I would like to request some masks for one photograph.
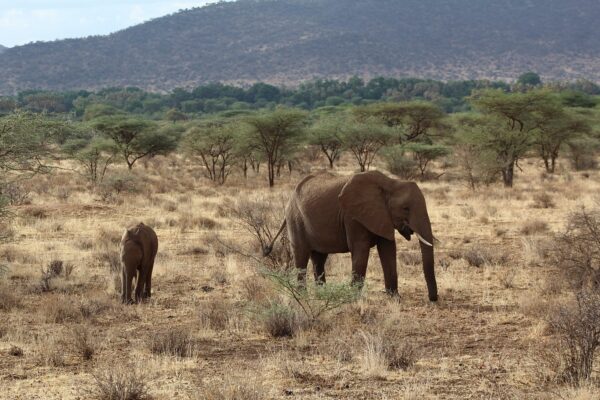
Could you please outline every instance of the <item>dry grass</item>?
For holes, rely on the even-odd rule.
[[[0,277],[0,397],[5,398],[194,399],[362,398],[366,399],[561,398],[589,399],[597,397],[597,365],[590,382],[574,390],[551,378],[565,368],[561,362],[537,362],[544,349],[556,355],[557,335],[547,322],[550,310],[567,302],[571,292],[570,282],[561,274],[551,250],[557,247],[554,235],[564,232],[571,211],[598,207],[599,172],[589,171],[589,178],[567,171],[540,179],[540,165],[525,163],[511,191],[495,185],[470,191],[448,173],[443,180],[422,183],[436,237],[436,269],[441,301],[433,306],[427,300],[418,242],[397,238],[400,299],[385,296],[382,269],[375,249],[371,253],[363,299],[330,312],[313,324],[306,324],[258,270],[265,266],[235,250],[261,258],[259,242],[235,216],[235,204],[271,204],[263,210],[246,209],[259,228],[278,229],[285,198],[302,176],[284,174],[274,190],[267,190],[263,175],[250,174],[247,182],[235,172],[224,187],[215,187],[201,177],[196,166],[174,156],[149,160],[147,169],[137,164],[130,177],[125,169],[115,168],[105,186],[90,194],[81,179],[69,173],[34,177],[28,184],[28,204],[16,207],[11,243],[0,243],[0,264],[9,267]],[[124,306],[119,301],[120,279],[119,242],[125,227],[138,220],[155,226],[159,239],[159,251],[154,270],[152,299],[140,305]],[[327,283],[349,282],[352,263],[348,254],[331,255],[326,265]],[[355,169],[351,158],[342,158],[337,174],[349,174]],[[41,268],[49,274],[48,292],[40,290]],[[290,261],[280,247],[275,249],[279,266]]]

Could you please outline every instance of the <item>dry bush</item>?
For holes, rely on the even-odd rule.
[[[229,274],[223,269],[215,269],[211,275],[211,279],[216,285],[220,285],[221,286],[226,285],[229,281]]]
[[[529,220],[524,223],[520,230],[521,233],[525,235],[537,235],[548,232],[549,228],[548,224],[544,221],[538,220]]]
[[[44,219],[48,217],[48,213],[47,212],[44,208],[35,206],[36,207],[29,207],[22,210],[22,214],[28,217],[38,219]]]
[[[398,264],[403,265],[408,265],[413,266],[420,265],[422,261],[422,257],[420,253],[421,252],[411,251],[401,251],[397,253]]]
[[[406,370],[413,366],[417,359],[417,353],[414,347],[410,344],[406,342],[398,343],[394,340],[388,340],[384,346],[385,357],[388,363],[388,369],[395,369]]]
[[[241,295],[242,299],[244,299],[255,304],[265,304],[269,299],[273,297],[273,292],[265,279],[259,276],[250,276],[243,279],[240,285]]]
[[[235,204],[229,211],[232,219],[243,229],[250,234],[254,242],[253,246],[258,246],[262,254],[267,256],[266,260],[269,267],[275,269],[287,269],[291,267],[292,263],[292,256],[285,229],[282,233],[278,245],[271,247],[271,244],[281,225],[284,219],[285,201],[283,197],[277,198],[269,197],[265,197],[259,198],[238,200]]]
[[[264,330],[272,337],[291,337],[297,332],[300,327],[300,317],[296,311],[290,307],[279,303],[272,303],[260,313],[260,319],[262,322]]]
[[[50,323],[55,323],[78,322],[82,320],[91,318],[110,308],[111,304],[109,302],[96,299],[79,298],[66,295],[52,295],[44,298],[39,308],[39,312],[45,322]]]
[[[388,369],[389,363],[386,357],[383,338],[381,336],[366,332],[360,331],[358,334],[362,342],[362,352],[361,356],[362,368],[367,375],[373,377],[384,377]]]
[[[92,396],[104,400],[147,400],[151,399],[148,390],[147,384],[148,378],[133,365],[109,365],[97,370],[92,374],[95,382],[95,387],[90,391]]]
[[[249,379],[242,377],[231,376],[225,380],[219,380],[204,384],[199,398],[205,400],[262,400],[268,397],[266,387],[255,379]]]
[[[15,292],[14,288],[10,288],[7,284],[0,282],[0,311],[4,311],[7,312],[15,308],[21,307],[22,304],[20,294]]]
[[[39,365],[51,367],[61,367],[66,365],[65,358],[66,346],[62,338],[48,336],[48,337],[43,338],[38,342],[37,349],[36,358]]]
[[[189,331],[178,328],[174,328],[162,333],[152,335],[150,343],[150,349],[152,353],[162,355],[168,355],[180,357],[189,357],[194,354],[195,346],[191,333]]]
[[[556,205],[554,201],[552,196],[545,192],[541,192],[543,193],[538,193],[533,196],[534,201],[532,205],[533,208],[537,208],[544,209],[554,208]]]
[[[42,302],[39,308],[39,312],[45,322],[50,323],[54,323],[77,322],[81,320],[82,316],[79,308],[69,297],[62,295],[58,296],[47,296]]]
[[[9,349],[8,352],[9,355],[17,357],[20,357],[24,355],[23,349],[17,346],[12,345]]]
[[[463,259],[471,266],[479,268],[485,265],[505,265],[509,260],[509,255],[503,251],[503,249],[499,247],[494,248],[494,247],[479,245],[475,245],[461,253]]]
[[[118,250],[105,249],[95,253],[94,257],[100,262],[100,264],[108,267],[110,273],[116,274],[121,272],[121,262],[120,255]]]
[[[72,333],[72,344],[73,348],[78,355],[84,360],[91,360],[96,352],[96,344],[92,336],[89,328],[83,325],[80,325],[73,328]]]
[[[215,330],[225,330],[229,323],[231,305],[222,299],[209,298],[201,307],[199,315],[202,326]]]
[[[574,305],[563,306],[554,311],[549,318],[549,323],[554,332],[558,335],[560,343],[558,350],[564,363],[564,369],[560,375],[563,380],[576,385],[590,378],[593,371],[593,364],[596,351],[600,344],[600,294],[596,291],[584,290],[576,293],[576,301]]]
[[[11,183],[6,183],[0,186],[0,196],[5,198],[11,206],[16,206],[27,205],[31,204],[30,192],[29,188],[25,187],[23,184],[15,182],[9,182]]]
[[[189,213],[184,213],[179,216],[177,223],[181,231],[185,231],[195,229],[200,229],[211,230],[219,228],[220,224],[212,218],[204,216],[194,216]]]
[[[572,214],[569,218],[566,231],[556,237],[552,252],[552,257],[555,263],[572,285],[577,288],[588,286],[594,287],[597,291],[600,287],[600,211],[588,211],[584,209],[580,211]]]

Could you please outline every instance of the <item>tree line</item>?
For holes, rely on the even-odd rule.
[[[94,92],[84,90],[63,92],[27,90],[13,97],[0,97],[0,115],[19,109],[35,112],[68,113],[77,118],[90,119],[107,108],[116,109],[126,113],[139,114],[154,119],[182,120],[195,118],[208,114],[239,115],[258,109],[271,108],[280,105],[308,110],[364,105],[381,101],[399,101],[422,100],[430,101],[448,113],[468,111],[471,107],[468,98],[474,91],[488,88],[501,89],[505,91],[519,91],[524,88],[541,86],[542,82],[537,74],[531,72],[524,74],[512,84],[500,81],[470,80],[445,82],[410,78],[401,79],[378,77],[367,82],[355,76],[346,81],[330,80],[317,80],[305,83],[296,88],[279,87],[260,82],[246,88],[218,83],[203,85],[191,90],[179,88],[165,94],[147,92],[135,87],[119,88],[109,88]],[[593,96],[600,95],[600,87],[589,80],[567,83],[558,82],[545,84],[564,93],[564,100],[574,106],[592,106],[596,101]]]
[[[54,161],[68,159],[77,163],[76,171],[87,178],[92,187],[102,182],[111,165],[123,162],[131,171],[139,160],[176,151],[199,166],[210,180],[222,185],[235,169],[246,178],[251,171],[258,175],[264,167],[269,186],[274,186],[282,172],[300,168],[307,158],[315,159],[316,152],[322,154],[324,165],[333,169],[343,153],[351,155],[360,171],[368,170],[378,157],[390,172],[404,179],[430,179],[438,176],[431,170],[432,162],[443,157],[446,164],[453,164],[471,189],[500,180],[508,187],[512,187],[521,159],[533,156],[539,157],[549,174],[555,173],[558,158],[567,155],[575,169],[595,168],[600,144],[600,111],[595,103],[587,104],[580,99],[591,100],[583,94],[530,84],[517,91],[489,88],[474,90],[466,99],[469,111],[448,113],[435,102],[420,100],[375,102],[356,106],[306,110],[282,105],[241,114],[225,115],[220,114],[182,120],[156,120],[101,104],[90,104],[79,119],[67,114],[38,113],[18,109],[0,117],[0,188],[18,177],[51,170]]]

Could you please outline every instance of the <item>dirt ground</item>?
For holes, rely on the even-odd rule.
[[[572,172],[565,164],[554,177],[542,173],[542,165],[533,159],[525,162],[512,190],[497,184],[472,192],[450,171],[436,181],[421,183],[436,237],[436,269],[441,301],[429,303],[416,240],[407,242],[397,234],[400,300],[385,295],[381,268],[374,248],[370,259],[366,286],[360,299],[323,315],[316,323],[299,325],[291,337],[272,338],[257,308],[267,303],[288,302],[260,273],[256,263],[222,244],[228,243],[258,254],[253,238],[227,211],[239,201],[272,198],[276,220],[281,214],[282,199],[302,177],[300,172],[285,173],[270,191],[262,174],[244,179],[235,172],[224,187],[215,186],[201,176],[199,168],[175,158],[157,158],[134,168],[132,190],[106,196],[90,189],[83,178],[65,169],[27,181],[30,203],[12,207],[11,239],[0,245],[0,264],[8,267],[0,280],[0,399],[74,399],[103,398],[99,387],[111,380],[106,376],[125,376],[130,384],[143,382],[152,399],[468,399],[600,399],[597,386],[572,389],[555,383],[554,342],[544,317],[552,305],[569,297],[548,255],[555,234],[562,231],[570,212],[599,205],[600,172]],[[159,237],[159,252],[154,271],[152,299],[142,305],[120,305],[117,275],[110,270],[118,267],[118,244],[125,225],[141,220],[154,227]],[[328,282],[348,282],[350,277],[349,255],[332,255],[326,266]],[[186,354],[174,355],[155,350],[168,332],[183,340]],[[41,271],[54,260],[63,261],[63,271],[44,282]],[[405,363],[392,366],[384,354],[391,346]],[[347,159],[335,173],[352,174],[351,159]]]

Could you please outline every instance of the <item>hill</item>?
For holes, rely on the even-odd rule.
[[[9,49],[0,54],[0,93],[7,94],[26,89],[93,89],[110,86],[136,86],[150,90],[168,90],[179,86],[188,87],[211,81],[242,83],[257,81],[290,84],[317,77],[344,78],[354,74],[364,77],[383,75],[400,77],[409,76],[439,79],[512,79],[528,69],[538,72],[546,79],[600,79],[600,37],[594,27],[600,18],[600,3],[595,0],[414,0],[241,0],[233,3],[219,3],[166,16],[109,35],[49,42],[39,42]]]
[[[0,46],[0,53],[4,52],[4,51],[8,49],[4,46],[2,45],[0,45]]]

